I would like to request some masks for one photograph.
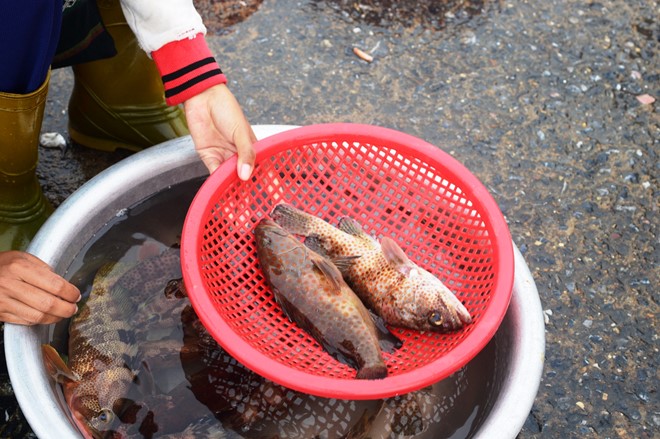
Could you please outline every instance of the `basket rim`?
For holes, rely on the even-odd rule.
[[[460,162],[439,148],[419,138],[391,129],[373,125],[349,123],[328,123],[293,128],[257,141],[254,145],[257,164],[269,156],[301,144],[328,143],[332,137],[341,138],[343,142],[378,145],[383,142],[399,152],[423,156],[429,163],[440,166],[449,180],[461,181],[461,189],[467,199],[478,199],[484,210],[480,213],[484,222],[492,227],[495,251],[498,256],[494,262],[495,292],[477,324],[459,344],[432,362],[409,371],[377,380],[363,380],[327,377],[309,374],[289,367],[267,356],[244,341],[215,311],[215,305],[205,290],[199,262],[196,256],[197,249],[201,247],[202,232],[210,205],[231,184],[237,181],[236,168],[237,159],[235,155],[220,166],[204,183],[194,198],[184,222],[181,238],[181,258],[183,277],[192,306],[207,330],[226,351],[244,365],[265,378],[291,389],[318,396],[345,399],[375,399],[395,396],[419,389],[445,378],[465,365],[479,353],[493,337],[505,316],[511,298],[514,275],[513,245],[506,222],[497,204],[483,184]]]

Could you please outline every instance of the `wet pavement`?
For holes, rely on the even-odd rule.
[[[424,139],[451,153],[481,179],[498,202],[537,283],[546,321],[546,360],[537,400],[519,437],[652,438],[660,428],[660,408],[658,394],[658,297],[660,129],[659,103],[660,95],[660,2],[649,0],[461,1],[419,2],[316,0],[267,0],[260,4],[253,14],[228,29],[214,31],[209,41],[249,119],[256,124],[306,124],[343,121],[375,124],[394,128]],[[38,172],[48,197],[57,205],[94,174],[127,155],[98,153],[73,146],[65,150],[41,148]],[[70,70],[54,71],[43,131],[66,133],[66,105],[72,82]],[[0,415],[6,422],[0,429],[0,437],[28,437],[31,433],[16,407],[3,364],[0,370]],[[368,63],[353,53],[356,46],[374,58]]]

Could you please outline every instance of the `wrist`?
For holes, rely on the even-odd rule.
[[[202,34],[198,34],[195,38],[171,42],[158,49],[151,54],[161,75],[165,91],[166,102],[170,105],[177,105],[215,85],[227,83],[226,78],[212,54]]]

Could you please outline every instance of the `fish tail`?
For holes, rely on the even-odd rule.
[[[273,210],[270,215],[275,222],[290,233],[307,236],[313,233],[316,221],[317,218],[302,211],[286,203],[279,203]]]
[[[388,372],[387,373],[387,368],[385,364],[381,363],[382,364],[377,364],[369,366],[364,367],[357,371],[356,379],[382,379],[386,377]]]

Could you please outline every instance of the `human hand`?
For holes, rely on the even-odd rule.
[[[237,170],[239,178],[246,181],[250,176],[254,167],[255,153],[252,145],[257,139],[238,102],[225,84],[218,84],[185,101],[184,108],[189,130],[199,156],[211,173],[223,162],[236,152],[238,156]]]
[[[40,324],[49,324],[74,315],[78,309],[76,303],[81,299],[80,290],[55,273],[47,264],[31,254],[17,251],[0,252],[0,321],[5,322],[25,325]]]

